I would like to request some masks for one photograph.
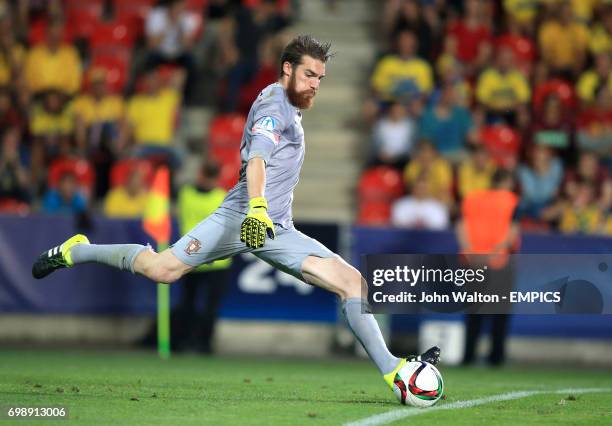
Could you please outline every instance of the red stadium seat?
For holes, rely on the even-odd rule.
[[[29,205],[20,201],[10,198],[6,198],[4,199],[0,199],[0,213],[15,214],[21,215],[25,215],[29,214],[31,209]]]
[[[360,225],[379,226],[389,225],[391,213],[391,203],[382,201],[372,202],[363,203],[360,207],[357,219],[357,223]]]
[[[156,0],[114,0],[113,5],[115,16],[117,20],[127,23],[132,31],[134,38],[137,38],[143,35],[145,19],[150,10],[156,2]]]
[[[47,28],[48,22],[46,19],[38,19],[30,24],[28,35],[28,40],[30,45],[33,46],[39,44],[44,43],[46,39]],[[72,36],[71,28],[66,25],[64,29],[63,40],[66,43],[71,43],[73,35]]]
[[[262,90],[270,84],[275,82],[278,78],[278,70],[276,67],[268,66],[262,66],[251,81],[241,88],[239,102],[238,110],[246,114],[250,109],[252,104]]]
[[[85,191],[87,195],[91,194],[95,181],[95,173],[93,168],[89,162],[83,159],[63,158],[54,161],[49,167],[48,180],[49,187],[56,188],[62,175],[66,173],[73,173],[76,177],[78,185]]]
[[[112,188],[123,185],[125,184],[132,170],[139,168],[144,172],[146,181],[149,185],[151,183],[154,175],[154,168],[150,161],[139,159],[128,159],[126,160],[122,160],[113,165],[110,174],[110,187]]]
[[[186,0],[186,6],[187,10],[188,10],[199,15],[203,15],[206,7],[208,6],[208,0]]]
[[[519,134],[509,126],[503,125],[494,125],[485,127],[480,131],[480,137],[487,150],[496,164],[502,167],[508,165],[508,161],[513,161],[519,153],[521,146],[521,139]]]
[[[497,47],[507,47],[513,50],[515,61],[522,62],[533,63],[537,56],[537,49],[534,43],[530,38],[522,36],[510,34],[504,34],[497,38],[496,43]]]
[[[219,179],[219,185],[226,190],[230,190],[238,181],[239,174],[241,167],[241,162],[238,156],[238,161],[230,162],[225,162],[221,163],[221,167]]]
[[[559,97],[564,107],[570,109],[575,107],[576,101],[575,93],[572,85],[567,82],[560,79],[552,79],[541,84],[535,88],[533,98],[533,106],[535,110],[540,110],[544,104],[544,100],[550,95],[555,95]]]
[[[93,58],[92,65],[94,67],[104,68],[107,72],[107,84],[111,91],[117,93],[123,90],[127,81],[129,66],[128,60],[121,55],[115,56],[97,56]]]
[[[395,169],[387,166],[379,166],[368,169],[361,176],[358,186],[358,190],[360,203],[365,202],[369,202],[379,200],[390,202],[400,196],[404,193],[404,188],[401,173]]]
[[[208,141],[209,148],[216,147],[232,148],[236,150],[240,147],[240,144],[246,119],[243,115],[237,114],[223,114],[215,117],[211,123],[209,128]]]
[[[90,47],[95,54],[101,52],[111,52],[118,49],[131,49],[133,42],[133,34],[127,23],[122,21],[112,21],[114,22],[98,23],[95,30],[90,38]]]
[[[77,38],[89,38],[97,29],[102,15],[103,7],[102,2],[72,2],[70,6],[66,6],[67,27],[73,36]]]

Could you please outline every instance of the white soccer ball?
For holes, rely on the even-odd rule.
[[[397,398],[402,404],[425,408],[430,407],[437,403],[442,397],[444,389],[444,385],[442,377],[439,371],[432,365],[423,361],[407,362],[399,371],[394,378],[393,390]]]

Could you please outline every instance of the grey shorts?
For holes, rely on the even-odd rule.
[[[176,242],[171,249],[173,254],[184,263],[194,267],[220,259],[228,258],[243,253],[251,253],[275,267],[304,281],[301,270],[302,264],[306,257],[313,256],[324,258],[330,258],[338,256],[316,240],[307,236],[294,228],[286,229],[280,226],[275,226],[276,235],[274,240],[267,238],[264,247],[257,249],[249,249],[240,239],[240,227],[245,214],[224,208],[219,208]]]

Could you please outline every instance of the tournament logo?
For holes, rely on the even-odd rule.
[[[184,250],[187,255],[192,255],[190,254],[196,253],[200,250],[202,246],[201,242],[197,239],[193,238],[189,242]]]
[[[265,137],[272,141],[274,144],[278,144],[280,141],[280,136],[273,131],[277,128],[277,123],[274,118],[269,116],[265,116],[255,124],[252,129],[252,135],[260,135]]]
[[[276,125],[275,119],[269,116],[265,116],[259,123],[259,127],[271,131],[275,129]]]

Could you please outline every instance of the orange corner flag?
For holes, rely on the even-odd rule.
[[[165,166],[161,166],[156,171],[152,185],[149,194],[148,200],[143,219],[143,227],[145,231],[150,236],[159,244],[167,245],[171,236],[171,224],[169,200],[170,190],[170,177],[168,168]]]

